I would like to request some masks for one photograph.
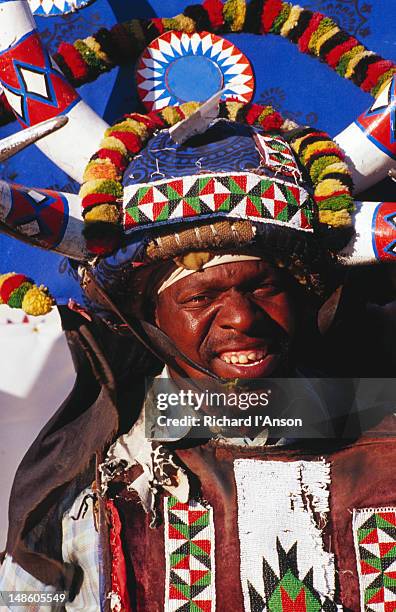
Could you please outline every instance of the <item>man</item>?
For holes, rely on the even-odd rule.
[[[201,204],[216,198],[221,186],[234,191],[232,206],[245,202],[244,183],[261,181],[285,194],[298,183],[300,210],[285,208],[282,220],[259,218],[254,222],[240,217],[210,215],[194,220],[183,218],[175,223],[151,223],[144,241],[132,240],[129,246],[80,271],[88,308],[60,308],[77,369],[76,387],[36,440],[19,468],[11,497],[10,528],[0,582],[2,591],[47,591],[49,598],[67,590],[67,609],[169,610],[358,610],[363,599],[392,610],[396,476],[393,468],[396,453],[395,420],[386,402],[379,405],[375,395],[366,402],[368,411],[354,404],[354,384],[310,381],[324,375],[356,375],[355,364],[369,361],[349,344],[369,319],[364,307],[353,309],[341,274],[331,271],[319,243],[311,239],[305,215],[313,205],[298,176],[265,165],[261,132],[219,121],[202,136],[177,147],[167,132],[160,132],[127,170],[127,199],[141,225],[147,223],[147,198],[161,193],[178,200],[175,180],[199,183]],[[145,430],[144,419],[153,415],[144,382],[147,376],[156,376],[150,388],[163,390],[169,375],[173,390],[227,391],[239,396],[268,388],[267,377],[297,377],[295,395],[282,396],[275,381],[274,399],[253,414],[280,414],[290,406],[294,417],[302,405],[309,432],[270,427],[240,428],[232,437],[216,426],[194,438],[194,426],[163,432]],[[169,151],[161,180],[156,176],[158,150]],[[371,316],[371,331],[378,335],[383,321],[376,310]],[[238,156],[220,157],[218,153],[237,143]],[[320,335],[333,324],[335,343]],[[136,342],[136,338],[154,353],[154,359]],[[207,414],[211,404],[205,399],[202,412]],[[214,165],[221,163],[221,172],[213,176]],[[178,417],[189,412],[178,404]],[[235,174],[235,165],[249,169]],[[276,146],[288,147],[282,138]]]

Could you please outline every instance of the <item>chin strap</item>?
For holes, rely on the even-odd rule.
[[[201,373],[221,384],[230,384],[230,381],[219,377],[212,372],[195,362],[188,357],[177,348],[172,340],[162,330],[148,322],[131,316],[126,317],[119,309],[106,292],[88,268],[84,267],[82,284],[85,292],[94,300],[105,306],[110,311],[124,324],[134,337],[148,349],[154,356],[162,361],[169,367],[176,371],[181,377],[185,376],[185,373],[175,359],[178,359],[197,370]]]

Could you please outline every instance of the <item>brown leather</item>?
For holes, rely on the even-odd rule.
[[[345,609],[356,612],[360,609],[358,576],[352,533],[352,508],[396,506],[396,417],[389,416],[369,434],[364,435],[356,442],[322,452],[307,448],[263,447],[259,448],[230,446],[220,446],[214,442],[176,451],[180,461],[199,479],[202,497],[208,501],[214,509],[216,540],[216,609],[220,612],[231,610],[240,611],[244,610],[239,571],[239,546],[237,520],[237,502],[233,468],[234,459],[241,457],[262,460],[292,461],[300,459],[315,460],[323,456],[331,465],[330,508],[330,520],[324,534],[324,542],[328,550],[335,553],[338,589],[338,596]],[[128,499],[125,490],[118,493],[117,504],[122,517],[125,550],[137,584],[130,584],[137,612],[159,612],[163,610],[165,577],[164,534],[163,525],[154,530],[149,528],[149,520],[133,496]]]

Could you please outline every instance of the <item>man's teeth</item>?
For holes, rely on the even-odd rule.
[[[229,353],[223,353],[219,356],[224,362],[228,363],[237,364],[241,364],[245,365],[250,363],[254,363],[260,361],[264,356],[264,351],[234,351]]]

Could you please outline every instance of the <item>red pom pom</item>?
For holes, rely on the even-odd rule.
[[[261,105],[257,104],[252,104],[248,111],[246,115],[246,122],[250,125],[254,125],[258,118],[261,114],[265,108]]]
[[[116,166],[118,170],[122,171],[126,169],[127,164],[127,160],[124,155],[120,152],[115,150],[103,148],[98,151],[98,157],[102,159],[110,159],[112,163]]]
[[[113,203],[117,201],[117,197],[106,193],[92,193],[85,196],[82,200],[82,207],[84,210],[93,206],[104,203],[108,204],[109,203]]]
[[[158,32],[158,36],[163,34],[165,31],[165,29],[161,18],[152,18],[150,22],[154,25]]]
[[[363,82],[360,87],[364,91],[370,92],[373,87],[375,87],[381,75],[391,69],[394,65],[393,61],[385,60],[381,60],[371,65],[368,68],[365,80]]]
[[[266,33],[270,31],[273,24],[276,18],[279,14],[282,8],[282,0],[268,0],[264,3],[261,17],[262,31]]]
[[[278,112],[274,112],[274,113],[264,118],[262,122],[261,121],[261,125],[264,130],[265,131],[269,131],[281,128],[282,125],[284,121],[280,114]]]
[[[29,280],[25,275],[21,274],[15,274],[4,281],[1,286],[0,291],[0,295],[3,302],[7,303],[13,291],[17,289],[21,284]]]
[[[308,46],[312,35],[318,28],[321,22],[324,17],[324,15],[320,13],[314,13],[307,28],[299,39],[298,44],[300,51],[304,53],[309,52]]]
[[[343,43],[337,46],[332,50],[328,54],[325,59],[326,63],[333,68],[336,68],[341,58],[345,53],[349,51],[359,43],[353,36]]]
[[[138,153],[142,147],[142,143],[141,139],[137,135],[132,132],[112,131],[111,136],[116,138],[122,142],[130,153]]]
[[[147,116],[150,120],[152,123],[152,129],[160,129],[164,127],[165,127],[165,123],[161,116],[156,112],[154,111],[150,111],[147,115]]]
[[[89,69],[87,65],[80,54],[74,46],[68,43],[62,42],[57,52],[61,55],[76,81],[84,80],[88,74]]]
[[[185,113],[184,112],[180,106],[175,106],[177,107],[174,107],[175,112],[179,115],[180,121],[185,119],[186,117]]]
[[[211,25],[214,30],[218,29],[222,27],[224,23],[223,12],[223,3],[219,0],[205,0],[202,6],[207,12],[209,19]]]

